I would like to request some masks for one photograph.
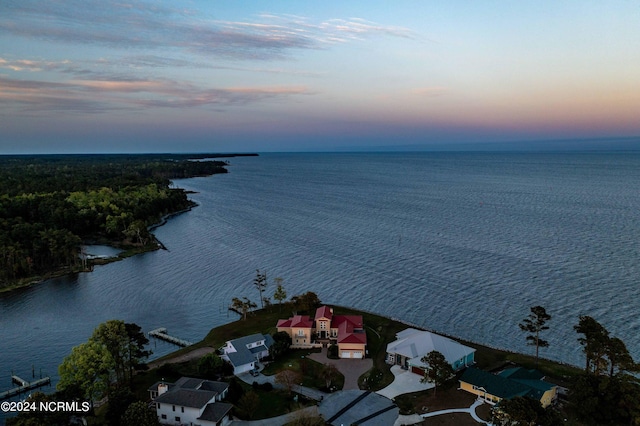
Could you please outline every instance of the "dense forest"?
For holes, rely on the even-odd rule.
[[[184,190],[170,187],[171,179],[226,173],[226,162],[208,160],[221,155],[211,154],[186,155],[180,154],[146,154],[142,155],[72,155],[0,156],[0,289],[29,278],[45,275],[58,270],[73,270],[81,266],[80,247],[83,242],[106,241],[118,246],[140,247],[156,243],[147,228],[167,214],[187,209],[193,205]]]

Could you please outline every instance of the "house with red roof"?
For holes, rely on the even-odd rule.
[[[361,315],[334,315],[332,307],[323,306],[317,309],[313,321],[310,317],[297,315],[285,320],[279,320],[277,324],[278,331],[285,331],[292,337],[292,345],[311,345],[315,343],[329,343],[338,345],[338,354],[340,358],[353,358],[358,359],[365,358],[367,339]]]
[[[288,333],[292,339],[292,345],[300,345],[304,346],[311,345],[313,338],[313,320],[308,316],[297,315],[285,320],[278,320],[277,327],[278,333],[283,331]]]

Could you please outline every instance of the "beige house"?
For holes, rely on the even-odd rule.
[[[334,315],[333,309],[327,306],[323,306],[317,309],[313,321],[310,317],[297,315],[286,320],[282,319],[277,322],[277,330],[286,332],[292,337],[292,345],[311,345],[315,343],[328,344],[336,344],[338,348],[338,357],[343,358],[353,358],[357,359],[365,357],[367,340],[362,318],[358,315]]]
[[[287,332],[292,340],[292,345],[309,345],[312,343],[313,329],[313,322],[310,317],[306,316],[296,315],[286,320],[278,320],[277,327],[277,332]]]

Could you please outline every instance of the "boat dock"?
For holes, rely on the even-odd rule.
[[[157,338],[174,344],[183,347],[189,346],[194,343],[172,336],[167,333],[167,329],[162,327],[153,330],[148,333],[149,336]]]
[[[12,382],[21,386],[16,387],[0,393],[0,400],[3,400],[30,390],[38,388],[47,385],[51,383],[50,377],[46,377],[36,380],[32,382],[29,382],[17,376],[13,375],[12,378]]]

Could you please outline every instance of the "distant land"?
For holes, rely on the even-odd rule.
[[[71,272],[90,270],[98,260],[89,259],[81,253],[83,244],[105,244],[123,249],[119,259],[141,252],[164,248],[151,232],[158,225],[164,223],[166,217],[189,210],[197,204],[188,199],[187,191],[171,186],[171,179],[197,177],[226,172],[227,161],[197,161],[239,156],[254,156],[258,154],[231,154],[205,153],[201,154],[52,154],[0,156],[0,263],[0,292]]]
[[[640,151],[640,134],[639,136],[548,139],[516,140],[499,141],[486,139],[468,140],[443,141],[433,138],[409,144],[394,144],[392,137],[382,136],[355,144],[348,144],[338,139],[315,142],[307,141],[304,149],[293,148],[289,149],[280,147],[276,148],[253,149],[247,152],[211,153],[192,151],[155,152],[147,147],[132,145],[132,152],[115,152],[83,151],[56,152],[55,148],[48,152],[0,154],[0,158],[51,155],[85,156],[90,155],[116,156],[124,157],[128,156],[151,155],[168,159],[194,159],[257,156],[256,152],[401,152],[558,152],[613,152]]]
[[[342,146],[334,150],[344,152],[405,152],[409,151],[430,152],[504,152],[508,151],[519,152],[570,152],[583,151],[587,152],[628,151],[640,151],[640,136],[632,137],[596,138],[568,139],[530,140],[504,141],[500,142],[488,141],[464,142],[428,142],[412,144],[394,145],[389,144],[362,146]]]

